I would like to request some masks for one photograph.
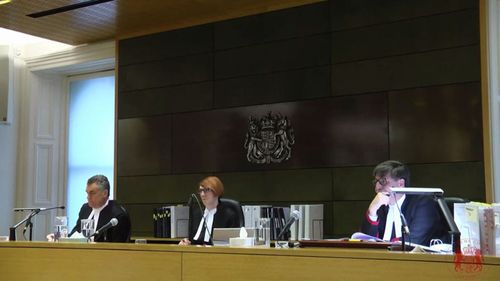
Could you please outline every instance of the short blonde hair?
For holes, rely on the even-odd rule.
[[[199,185],[205,188],[210,188],[218,198],[219,197],[224,193],[224,186],[220,179],[218,177],[214,176],[209,176],[200,181]]]

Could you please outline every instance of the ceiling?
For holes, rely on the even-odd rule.
[[[68,44],[75,45],[112,39],[120,39],[169,30],[177,29],[217,21],[251,15],[317,2],[322,0],[134,0],[12,0],[11,2],[0,6],[0,27],[9,29]],[[64,7],[71,8],[71,5],[84,5],[87,4],[94,4],[89,6],[35,18],[27,15]]]

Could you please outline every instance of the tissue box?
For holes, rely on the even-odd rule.
[[[253,237],[249,238],[243,238],[238,237],[234,238],[229,238],[229,246],[232,247],[250,247],[254,246],[254,239]]]
[[[68,237],[61,237],[59,240],[59,242],[70,243],[87,243],[87,238],[78,237],[74,238]]]

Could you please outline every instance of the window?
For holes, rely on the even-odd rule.
[[[113,186],[114,166],[115,110],[115,79],[113,71],[88,76],[72,77],[69,82],[68,132],[67,203],[68,226],[73,227],[76,223],[81,205],[86,202],[86,195],[85,190],[87,179],[96,174],[102,174],[108,177],[111,186]],[[113,195],[111,187],[110,193],[110,199]]]

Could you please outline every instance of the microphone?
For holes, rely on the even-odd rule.
[[[195,198],[195,194],[191,193],[187,203],[187,206],[191,206],[193,199],[194,196]]]
[[[300,211],[296,210],[294,210],[290,215],[290,217],[288,221],[286,223],[282,230],[277,237],[277,240],[285,234],[291,227],[293,223],[299,220],[301,215]]]
[[[405,252],[406,250],[405,234],[407,235],[410,240],[410,244],[411,242],[411,240],[409,228],[406,220],[404,215],[401,210],[400,206],[398,204],[396,196],[396,192],[391,192],[394,198],[395,204],[400,215],[401,221],[401,232],[402,230],[401,237],[402,247],[402,251]]]
[[[92,236],[97,236],[101,234],[111,228],[117,225],[118,224],[118,220],[116,218],[112,218],[108,223],[104,225],[93,234]]]
[[[14,212],[25,211],[37,211],[37,212],[49,210],[56,209],[65,209],[65,206],[57,206],[57,207],[39,208],[14,208],[13,210]]]
[[[405,232],[401,234],[404,238],[404,234],[410,235],[410,231],[408,225],[408,224],[403,213],[402,212],[400,207],[397,203],[396,194],[398,192],[393,192],[395,191],[391,192],[393,196],[395,201],[396,201],[395,204],[400,215],[402,226],[402,231]],[[393,187],[390,189],[394,190],[398,189],[394,187]],[[406,187],[404,188],[398,188],[400,189],[405,189]]]
[[[198,206],[200,211],[201,217],[202,221],[203,219],[203,225],[204,223],[205,230],[208,234],[209,235],[209,239],[208,243],[212,243],[212,237],[210,229],[208,228],[204,214],[204,212],[200,202],[199,201],[197,196],[193,193],[191,195],[190,201],[193,197],[197,203]],[[203,236],[202,239],[204,241],[205,241]],[[188,204],[189,206],[189,201]]]
[[[410,231],[408,225],[408,224],[403,213],[400,213],[401,221],[402,221],[402,225],[404,232],[408,235],[410,235]]]

